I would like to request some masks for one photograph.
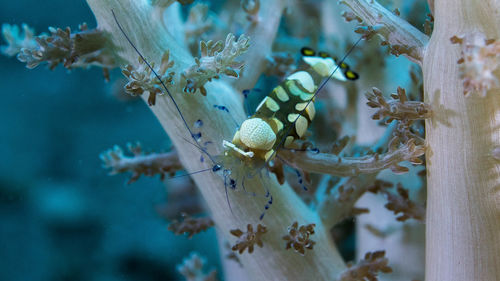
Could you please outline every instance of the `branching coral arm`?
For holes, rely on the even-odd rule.
[[[412,61],[422,66],[422,63],[424,50],[428,42],[429,38],[424,34],[404,20],[382,6],[374,0],[370,1],[362,0],[344,0],[340,2],[349,7],[356,16],[358,21],[361,20],[363,26],[355,32],[362,33],[373,32],[382,37],[384,41],[391,46],[391,52],[396,55],[403,55]]]
[[[373,108],[379,108],[377,112],[372,117],[373,119],[378,120],[387,117],[389,122],[395,119],[398,120],[404,120],[409,121],[425,119],[431,117],[431,110],[430,105],[419,101],[408,101],[406,95],[405,90],[400,87],[397,90],[397,94],[391,94],[392,99],[386,100],[381,91],[374,87],[371,92],[365,93],[368,100],[367,105]]]
[[[237,72],[243,67],[243,62],[235,60],[250,47],[249,38],[244,35],[242,35],[237,38],[231,33],[227,35],[225,42],[221,40],[216,42],[212,41],[201,41],[200,44],[201,58],[195,58],[195,64],[188,68],[182,74],[182,78],[186,81],[186,85],[184,88],[184,92],[193,93],[199,90],[202,95],[206,96],[207,92],[205,88],[205,84],[213,79],[217,79],[223,74],[234,77],[238,77],[239,76]]]
[[[374,252],[369,252],[365,254],[364,259],[360,260],[357,264],[348,263],[348,269],[339,277],[338,281],[347,281],[370,280],[378,280],[376,276],[380,273],[388,273],[392,272],[392,268],[388,266],[389,262],[385,255],[385,251],[378,251]]]
[[[2,27],[2,33],[9,44],[1,48],[3,53],[9,56],[17,55],[17,57],[21,62],[25,62],[28,68],[34,68],[43,63],[47,63],[51,70],[62,63],[66,69],[81,68],[87,68],[92,65],[103,67],[105,78],[109,80],[109,75],[108,70],[115,67],[119,58],[113,54],[113,46],[108,33],[97,29],[89,29],[85,23],[80,25],[78,31],[72,31],[69,27],[63,28],[65,29],[49,27],[50,35],[42,34],[38,36],[34,36],[34,31],[26,25],[22,26],[23,30],[21,33],[18,26],[5,24]]]
[[[325,153],[317,153],[309,151],[301,152],[282,149],[278,152],[278,156],[283,159],[292,166],[310,172],[327,174],[344,177],[375,173],[388,168],[392,168],[396,172],[406,172],[397,164],[404,161],[410,161],[418,164],[422,163],[418,159],[424,152],[423,147],[415,145],[414,141],[412,140],[397,149],[380,155],[372,155],[364,157],[355,158],[345,157],[340,157],[336,155]]]
[[[326,227],[331,228],[346,218],[353,215],[354,206],[361,196],[366,193],[373,184],[378,173],[374,173],[349,178],[338,184],[338,187],[333,190],[322,199],[318,207],[318,212],[322,221]]]
[[[393,187],[392,183],[379,180],[376,179],[377,173],[348,178],[341,181],[327,193],[326,196],[320,197],[322,199],[318,207],[318,211],[324,224],[329,227],[333,227],[338,223],[347,218],[359,214],[369,212],[369,210],[356,208],[354,207],[357,201],[367,192],[375,193],[385,195],[387,202],[384,207],[393,212],[397,216],[396,221],[405,221],[411,218],[422,222],[425,218],[425,206],[410,199],[409,194],[407,189],[403,188],[402,184],[398,183],[395,193],[389,190]]]
[[[398,183],[396,193],[392,193],[384,189],[380,190],[387,198],[388,202],[385,206],[388,210],[392,211],[397,217],[396,219],[399,221],[405,221],[411,218],[420,221],[424,221],[425,217],[425,206],[410,200],[408,190],[403,187],[401,183]]]
[[[153,176],[158,174],[163,179],[167,173],[173,175],[176,171],[184,169],[183,168],[178,158],[177,152],[173,151],[164,153],[153,153],[147,154],[143,153],[140,145],[138,144],[133,145],[129,143],[128,148],[133,155],[134,156],[127,156],[119,146],[115,146],[111,149],[104,152],[100,155],[104,168],[110,169],[110,174],[115,174],[127,172],[131,172],[132,176],[128,183],[131,183],[135,181],[143,174],[147,176]]]
[[[188,238],[191,239],[194,235],[206,230],[214,225],[213,220],[209,216],[199,217],[193,217],[185,213],[181,213],[181,217],[178,221],[178,219],[173,220],[167,228],[175,234],[178,235],[188,234]]]
[[[183,46],[187,45],[185,41],[185,29],[186,25],[184,23],[181,10],[181,5],[178,3],[174,3],[165,9],[160,8],[156,8],[154,14],[164,25],[170,34],[176,39],[177,43]]]
[[[245,62],[245,67],[241,78],[236,81],[234,85],[237,90],[241,91],[247,89],[253,88],[259,77],[265,69],[267,64],[267,56],[271,54],[272,49],[271,48],[277,33],[283,11],[285,7],[285,0],[268,0],[262,1],[257,17],[258,17],[258,21],[250,26],[250,28],[245,32],[253,43],[250,47],[247,52],[242,58]]]

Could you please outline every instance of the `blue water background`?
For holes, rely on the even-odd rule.
[[[111,95],[112,83],[105,83],[100,69],[74,70],[70,73],[61,66],[50,72],[44,64],[31,71],[14,58],[0,56],[0,81],[2,96],[0,110],[0,280],[10,281],[57,280],[182,280],[174,268],[189,252],[195,250],[208,259],[208,267],[218,267],[219,261],[214,228],[191,239],[173,235],[167,228],[167,223],[154,209],[166,201],[165,186],[156,178],[143,178],[131,185],[126,185],[127,175],[108,176],[98,157],[100,153],[116,144],[123,146],[128,142],[139,141],[148,149],[161,150],[169,148],[169,140],[143,101],[123,102]],[[78,24],[86,21],[92,29],[95,25],[95,20],[85,1],[52,1],[4,1],[0,10],[0,23],[22,24],[27,23],[38,32],[47,32],[48,26],[77,28]],[[121,73],[114,71],[111,78],[121,77]]]

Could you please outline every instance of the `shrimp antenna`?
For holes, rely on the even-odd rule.
[[[211,171],[215,172],[219,171],[222,167],[221,165],[213,163],[215,164],[210,168],[208,168],[204,169],[189,173],[178,175],[167,178],[167,180],[177,178],[188,176],[195,174],[202,173],[202,172]],[[202,147],[192,142],[183,136],[182,137],[179,133],[179,138],[180,136],[183,140],[192,145],[196,148],[202,152],[204,152],[202,149]]]
[[[185,126],[189,132],[191,137],[195,143],[188,141],[183,137],[187,142],[193,145],[197,148],[203,153],[207,155],[214,165],[212,168],[205,169],[188,174],[171,177],[173,178],[186,176],[203,172],[211,170],[215,172],[221,169],[222,167],[221,165],[217,164],[213,157],[201,146],[197,145],[197,141],[192,131],[184,117],[178,105],[170,92],[164,83],[161,78],[137,48],[125,32],[118,20],[113,9],[111,9],[112,14],[115,21],[118,27],[126,39],[136,52],[142,60],[152,72],[159,81],[171,100],[180,116]],[[230,210],[234,216],[228,196],[226,178],[225,181],[225,190],[227,202]]]
[[[326,84],[333,76],[343,62],[347,58],[357,45],[364,37],[362,35],[355,43],[346,53],[341,60],[337,65],[329,76],[323,81],[315,92],[311,99],[307,102],[305,106],[300,112],[286,132],[285,136],[288,135],[296,123],[300,116],[302,116],[304,112],[308,106],[318,94]],[[269,199],[265,206],[265,210],[261,215],[259,219],[262,220],[265,214],[266,210],[270,208],[270,207],[273,202],[273,198],[268,189],[266,193],[266,198],[269,197]],[[266,164],[275,156],[280,146],[282,146],[286,139],[286,137],[284,137],[279,143],[276,148],[266,162]],[[299,178],[299,182],[303,185],[304,190],[308,189],[302,184],[302,180],[303,179]],[[298,171],[297,175],[300,176],[300,174]]]
[[[365,36],[361,36],[350,48],[345,54],[332,72],[320,85],[312,97],[306,104],[304,108],[300,111],[297,117],[292,123],[292,124],[288,129],[285,135],[286,137],[294,127],[294,126],[299,118],[301,117],[308,106],[318,94],[326,84],[333,76],[340,66],[350,54],[358,44],[364,37]],[[287,138],[283,138],[278,145],[266,162],[266,163],[270,161],[277,152],[280,146],[282,146],[286,139]]]
[[[113,9],[111,9],[112,14],[115,21],[118,27],[126,39],[136,52],[142,60],[152,72],[159,81],[173,103],[183,122],[185,126],[189,132],[194,141],[197,142],[192,131],[184,117],[177,103],[168,89],[164,83],[161,78],[137,48],[125,32],[123,28],[119,22],[115,14]],[[207,155],[214,164],[215,162],[211,155],[207,151],[200,147],[200,151]]]
[[[215,164],[215,162],[214,161],[214,166],[211,168],[204,169],[190,173],[174,176],[167,179],[171,179],[176,178],[187,176],[204,172],[209,171],[216,172],[224,168],[219,164]],[[234,215],[231,204],[229,198],[227,184],[227,180],[229,176],[227,174],[226,170],[223,171],[224,180],[224,184],[226,200],[230,211],[233,216],[235,216]],[[184,137],[180,136],[182,138],[188,143],[194,146],[200,150],[202,150],[202,148],[198,145],[193,143]]]
[[[171,179],[178,178],[188,176],[195,174],[201,173],[207,171],[213,170],[213,168],[207,168],[205,169],[204,169],[194,172],[186,174],[176,175],[178,176],[173,176],[167,179]]]

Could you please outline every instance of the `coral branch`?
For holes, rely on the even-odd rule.
[[[251,25],[245,33],[251,38],[252,44],[246,54],[244,54],[242,58],[245,62],[245,69],[242,74],[242,77],[235,82],[235,86],[239,92],[240,91],[253,88],[266,67],[266,60],[272,51],[272,46],[278,30],[281,21],[281,17],[287,1],[283,0],[268,0],[264,1],[260,1],[259,13],[253,16],[262,19]]]
[[[500,87],[500,82],[497,76],[493,72],[500,67],[500,40],[487,40],[483,33],[474,32],[459,36],[454,36],[450,39],[452,43],[460,45],[462,49],[461,52],[462,56],[458,62],[460,64],[461,78],[463,79],[464,93],[466,95],[472,92],[477,92],[486,97],[487,90]]]
[[[381,91],[374,87],[371,92],[365,93],[368,100],[367,104],[371,107],[380,109],[371,117],[375,120],[387,118],[388,123],[394,120],[418,120],[430,118],[431,114],[430,105],[417,101],[408,101],[405,90],[400,87],[397,90],[397,94],[391,94],[392,100],[386,100]]]
[[[398,121],[393,132],[393,135],[389,142],[388,146],[390,151],[396,150],[400,145],[403,145],[412,139],[416,145],[423,146],[425,141],[418,133],[415,133],[412,127],[413,121],[402,120],[404,121]],[[412,158],[411,162],[416,165],[422,164],[422,161],[417,158]]]
[[[181,220],[174,220],[169,224],[168,229],[173,232],[177,235],[181,235],[187,233],[190,240],[194,235],[206,230],[214,225],[213,220],[209,217],[200,217],[196,218],[189,215],[185,213],[181,213]]]
[[[376,33],[384,40],[382,45],[390,45],[391,53],[397,56],[403,55],[415,63],[422,65],[423,55],[424,49],[428,42],[428,37],[410,24],[382,6],[374,0],[369,1],[363,0],[342,0],[341,2],[349,7],[353,12],[353,14],[350,13],[343,15],[348,21],[353,19],[362,20],[362,26],[355,31],[369,37]]]
[[[221,40],[216,42],[212,41],[200,41],[201,58],[195,58],[195,65],[193,65],[187,69],[182,73],[182,77],[186,82],[184,89],[185,92],[192,93],[199,89],[202,95],[206,96],[207,92],[204,86],[205,84],[213,79],[218,79],[221,74],[234,77],[239,77],[238,71],[243,67],[243,63],[235,60],[236,58],[249,49],[249,38],[242,34],[236,41],[234,34],[229,33],[226,38],[225,43]]]
[[[397,194],[392,193],[386,189],[381,189],[380,192],[384,194],[389,202],[385,206],[387,209],[393,211],[395,215],[402,214],[395,218],[399,221],[405,221],[411,218],[420,221],[424,221],[425,217],[425,207],[410,200],[408,190],[404,188],[399,182],[397,188]]]
[[[124,86],[125,91],[133,96],[141,95],[145,93],[149,93],[148,100],[148,104],[151,106],[155,105],[157,95],[163,95],[164,93],[161,82],[141,58],[139,58],[139,62],[140,66],[137,68],[131,65],[125,65],[122,69],[122,73],[130,81]],[[166,51],[163,55],[161,60],[159,69],[155,70],[165,85],[168,85],[172,83],[175,72],[167,72],[167,70],[173,67],[174,61],[170,60],[169,51]],[[151,67],[155,67],[154,63],[151,63]]]
[[[185,24],[185,39],[193,55],[198,53],[199,42],[203,39],[206,32],[214,27],[214,23],[213,19],[209,15],[209,6],[205,3],[197,3],[189,10],[189,14],[187,20]]]
[[[386,273],[391,273],[392,269],[388,265],[388,260],[385,256],[385,251],[377,251],[375,252],[370,252],[366,253],[364,259],[360,261],[355,265],[348,263],[348,269],[340,276],[339,281],[361,281],[365,280],[374,281],[378,281],[377,276],[379,272]]]
[[[65,68],[71,69],[79,67],[86,68],[92,65],[95,65],[106,68],[112,68],[116,66],[116,60],[115,56],[112,52],[112,44],[107,33],[97,29],[89,30],[85,23],[79,26],[80,31],[72,33],[68,26],[65,29],[49,27],[50,35],[41,35],[33,38],[33,33],[28,27],[24,26],[24,36],[18,32],[18,28],[4,25],[3,29],[4,35],[9,42],[9,46],[3,51],[12,56],[15,51],[19,51],[17,57],[21,62],[25,62],[28,68],[34,68],[44,62],[48,63],[50,69],[54,69],[58,64],[62,63]],[[34,45],[31,37],[35,41]]]
[[[392,187],[392,185],[382,181],[376,180],[377,173],[364,175],[356,177],[352,177],[338,183],[336,188],[331,191],[326,196],[320,203],[318,207],[318,211],[321,219],[325,225],[325,226],[330,228],[348,217],[356,214],[353,212],[355,204],[363,194],[375,188],[382,190],[386,188]]]
[[[183,263],[177,266],[177,269],[182,276],[188,281],[216,281],[218,280],[216,276],[216,270],[213,270],[208,273],[203,272],[203,267],[205,263],[205,260],[195,253],[192,253],[189,257],[183,260]]]
[[[133,153],[133,156],[126,156],[123,151],[119,146],[115,146],[111,149],[104,152],[100,155],[104,167],[111,169],[110,174],[114,174],[126,172],[131,172],[132,176],[128,182],[129,184],[136,181],[142,174],[149,176],[153,176],[157,174],[163,179],[166,174],[173,174],[178,170],[184,169],[181,164],[175,151],[157,154],[157,153],[144,154],[140,145],[138,144],[128,144],[129,151]]]
[[[283,149],[279,150],[278,155],[292,166],[309,172],[327,174],[344,177],[375,173],[385,169],[390,168],[396,173],[404,173],[408,169],[397,164],[404,161],[409,161],[415,164],[421,164],[421,161],[417,159],[424,154],[424,148],[415,144],[415,140],[410,139],[407,143],[396,149],[383,154],[377,154],[361,157],[340,157],[332,154],[324,153],[316,153],[309,151],[294,151]]]

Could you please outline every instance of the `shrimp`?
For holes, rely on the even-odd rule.
[[[310,48],[305,47],[301,49],[304,61],[308,67],[304,70],[297,71],[288,76],[285,80],[273,89],[270,94],[263,99],[257,107],[256,112],[242,123],[233,136],[231,141],[224,140],[222,145],[226,148],[221,155],[214,156],[209,153],[206,148],[199,145],[199,134],[194,134],[169,90],[160,77],[136,47],[124,31],[117,19],[114,11],[112,11],[115,22],[129,43],[156,77],[174,105],[193,141],[185,140],[193,145],[212,161],[212,167],[204,170],[194,172],[183,176],[209,171],[216,173],[222,171],[227,202],[232,213],[228,192],[228,188],[235,190],[239,184],[246,193],[244,183],[246,177],[250,178],[260,174],[268,163],[273,160],[278,149],[282,147],[289,148],[293,147],[294,141],[304,138],[308,127],[315,115],[314,99],[319,92],[331,78],[343,81],[358,79],[359,75],[350,69],[344,60],[361,40],[361,37],[340,61],[323,52],[317,53]],[[272,205],[273,199],[270,191],[266,186],[264,197],[268,199],[264,209],[267,210]],[[224,106],[214,104],[215,108],[229,112]],[[260,216],[261,221],[264,216],[265,210]],[[253,197],[258,195],[252,192]],[[336,72],[339,68],[342,72]]]

